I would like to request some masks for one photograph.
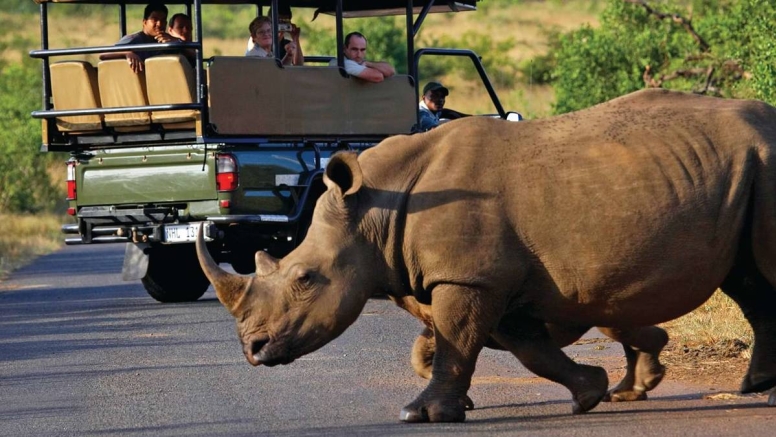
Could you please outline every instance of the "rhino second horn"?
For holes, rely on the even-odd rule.
[[[235,307],[244,293],[250,281],[250,278],[239,275],[232,274],[224,270],[214,261],[205,244],[204,237],[204,226],[200,226],[196,242],[197,255],[201,268],[214,287],[219,300],[233,315]]]

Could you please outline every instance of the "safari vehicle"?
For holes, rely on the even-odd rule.
[[[43,108],[31,115],[42,120],[42,151],[69,151],[67,166],[68,212],[77,222],[63,225],[67,244],[127,243],[123,272],[124,280],[141,280],[149,295],[162,302],[191,301],[200,298],[209,285],[197,262],[193,243],[199,225],[204,223],[211,253],[218,262],[230,263],[238,273],[254,272],[253,254],[260,249],[280,257],[292,250],[306,235],[315,201],[325,189],[321,174],[330,156],[338,150],[363,151],[391,135],[412,133],[417,120],[418,85],[417,68],[421,55],[468,56],[474,63],[501,119],[507,117],[476,54],[467,50],[414,48],[414,38],[428,13],[474,11],[478,0],[441,1],[423,0],[168,0],[165,5],[185,5],[194,23],[193,42],[132,45],[131,51],[152,50],[170,52],[147,59],[142,74],[133,73],[124,59],[99,61],[98,65],[72,57],[126,51],[128,45],[49,49],[49,10],[76,4],[116,4],[121,37],[127,33],[126,5],[145,5],[148,0],[34,0],[40,6],[41,48],[29,54],[43,61]],[[335,17],[337,42],[343,40],[343,18],[402,14],[406,16],[407,72],[374,85],[348,76],[343,68],[343,50],[339,43],[331,57],[305,57],[305,67],[283,67],[277,59],[217,55],[203,60],[202,6],[242,4],[255,9],[258,16],[270,12],[275,35],[279,27],[278,7],[309,8]],[[197,54],[192,66],[180,53],[183,48]]]

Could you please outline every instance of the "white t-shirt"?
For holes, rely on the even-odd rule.
[[[275,55],[269,52],[268,52],[259,46],[258,45],[254,45],[253,47],[245,51],[245,56],[260,57],[272,57]]]
[[[359,64],[349,59],[345,58],[344,61],[344,67],[347,73],[352,76],[360,76],[367,67],[365,65]]]

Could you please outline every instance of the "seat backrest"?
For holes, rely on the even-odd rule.
[[[54,110],[89,109],[100,108],[100,95],[98,86],[97,71],[90,63],[82,61],[64,61],[51,64],[50,69],[53,104]],[[60,131],[75,132],[101,130],[103,118],[101,115],[84,115],[78,116],[57,117],[56,122]]]
[[[107,108],[111,107],[144,106],[148,105],[146,98],[146,81],[144,72],[134,73],[126,61],[122,59],[100,61],[98,65],[98,72],[100,96],[103,107]],[[118,127],[136,127],[150,124],[150,112],[131,112],[133,113],[105,114],[105,122],[107,126]]]
[[[416,121],[417,107],[414,87],[409,76],[401,75],[392,77],[381,83],[369,83],[356,78],[344,78],[336,66],[308,66],[281,68],[274,58],[213,57],[209,69],[209,120],[217,132],[224,134],[251,135],[362,135],[373,136],[409,133]]]
[[[183,55],[176,54],[151,57],[145,61],[146,80],[148,101],[151,105],[174,104],[186,104],[195,102],[195,88],[196,82],[194,69]],[[156,111],[151,113],[152,121],[156,123],[176,123],[194,121],[198,110],[175,110],[173,111]]]

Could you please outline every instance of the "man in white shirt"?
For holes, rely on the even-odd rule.
[[[346,72],[350,75],[366,81],[377,83],[382,82],[384,79],[395,75],[395,68],[386,62],[374,62],[365,60],[367,45],[367,40],[365,36],[358,32],[352,32],[345,36],[343,47],[345,56],[344,65]]]

